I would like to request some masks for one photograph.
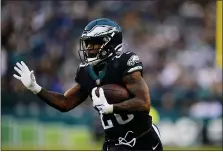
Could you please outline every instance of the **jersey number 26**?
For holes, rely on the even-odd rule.
[[[134,115],[133,114],[129,114],[127,115],[127,119],[125,120],[123,120],[120,114],[114,114],[115,119],[117,120],[118,124],[123,125],[131,121],[134,117]],[[100,118],[102,123],[102,125],[105,131],[105,129],[108,129],[114,127],[114,125],[112,121],[113,120],[108,119],[110,120],[105,120],[104,121],[103,116],[104,115],[100,114]]]

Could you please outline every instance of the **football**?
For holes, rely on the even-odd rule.
[[[130,97],[130,95],[127,89],[119,85],[113,84],[110,84],[106,85],[100,86],[100,88],[103,88],[104,92],[106,98],[108,103],[110,104],[114,104],[119,103],[125,100],[128,100]],[[99,95],[99,87],[95,92],[98,97]]]

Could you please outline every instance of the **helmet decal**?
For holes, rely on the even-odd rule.
[[[91,29],[91,30],[86,32],[82,34],[82,37],[93,37],[100,36],[112,33],[113,32],[117,31],[119,30],[115,27],[108,26],[104,25],[105,26],[100,26],[96,25],[96,26]]]

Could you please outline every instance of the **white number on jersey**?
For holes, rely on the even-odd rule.
[[[129,114],[127,115],[127,119],[125,120],[123,120],[120,114],[114,114],[115,117],[118,123],[118,124],[122,125],[126,124],[131,121],[134,117],[134,115],[133,114]],[[104,115],[100,114],[101,122],[104,129],[104,130],[114,127],[112,120],[108,120],[103,120],[103,116]],[[105,121],[107,122],[105,124]],[[107,124],[108,125],[104,125],[106,124]]]

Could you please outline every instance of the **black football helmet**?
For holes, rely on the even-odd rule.
[[[105,59],[109,57],[118,51],[122,45],[122,31],[119,25],[115,22],[109,19],[104,18],[100,18],[92,21],[86,26],[80,38],[80,46],[79,55],[82,62],[83,63],[93,64],[94,65]],[[88,47],[89,44],[96,44],[100,46],[95,52],[96,53],[91,53],[89,48]]]

